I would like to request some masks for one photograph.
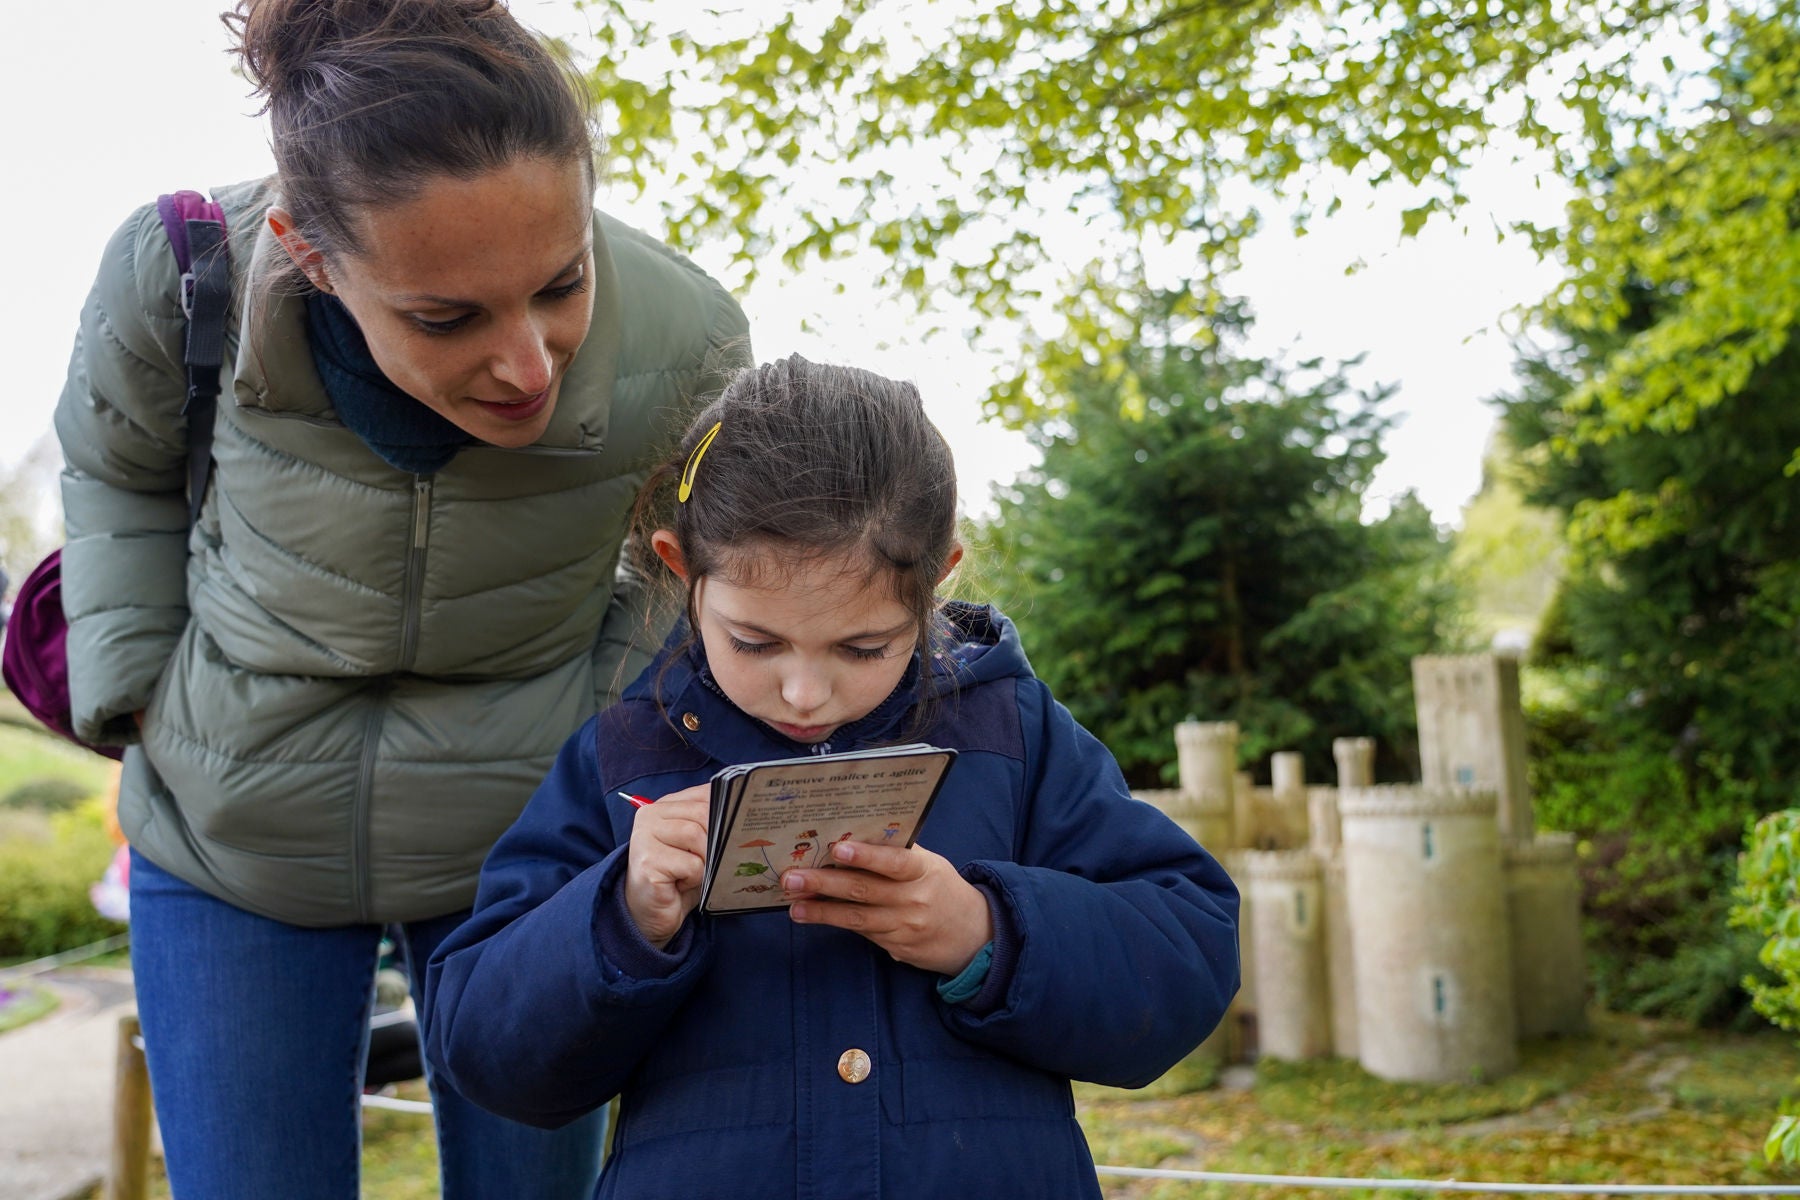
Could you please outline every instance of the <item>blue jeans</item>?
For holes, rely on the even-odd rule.
[[[354,1200],[358,1197],[361,1141],[360,1098],[381,926],[316,929],[293,926],[243,911],[180,880],[133,851],[130,878],[133,972],[153,1093],[174,1200],[243,1200],[256,1196],[289,1200]],[[432,1081],[431,1090],[440,1156],[442,1200],[589,1200],[597,1183],[606,1116],[604,1108],[558,1131],[545,1131],[495,1117]],[[424,964],[439,942],[468,914],[462,912],[402,926],[414,996],[421,993]]]

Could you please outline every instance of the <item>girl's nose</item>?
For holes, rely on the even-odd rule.
[[[802,667],[791,671],[784,677],[782,685],[782,696],[798,716],[805,717],[821,708],[830,695],[829,682],[822,672]]]
[[[527,396],[542,392],[550,386],[553,374],[553,366],[544,334],[532,320],[522,320],[508,327],[495,350],[491,371],[497,379]]]

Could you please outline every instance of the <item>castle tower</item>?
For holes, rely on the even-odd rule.
[[[1365,737],[1334,738],[1332,747],[1338,773],[1337,784],[1340,789],[1372,786],[1374,782],[1375,743],[1373,739]]]
[[[1586,1030],[1585,956],[1580,909],[1580,884],[1576,868],[1574,837],[1568,833],[1539,833],[1535,839],[1505,846],[1505,878],[1510,916],[1518,1031],[1521,1037],[1576,1033]]]
[[[1259,1020],[1258,997],[1257,936],[1255,932],[1258,915],[1255,900],[1247,885],[1248,861],[1254,852],[1235,848],[1220,857],[1222,865],[1241,891],[1238,924],[1238,943],[1240,966],[1240,987],[1229,1007],[1222,1025],[1230,1026],[1229,1052],[1232,1059],[1239,1060],[1252,1056],[1250,1051],[1259,1050],[1260,1038],[1256,1032]]]
[[[1238,726],[1232,722],[1208,723],[1189,721],[1176,725],[1177,765],[1183,824],[1214,855],[1241,843],[1241,836],[1235,827],[1234,777],[1237,767]]]
[[[1268,810],[1267,835],[1277,849],[1302,849],[1307,843],[1309,819],[1303,754],[1292,751],[1275,752],[1270,759],[1272,784]]]
[[[1242,856],[1244,874],[1241,881],[1249,906],[1255,910],[1253,959],[1258,975],[1257,1031],[1259,1054],[1291,1061],[1329,1056],[1331,1049],[1324,931],[1325,911],[1319,858],[1304,850],[1292,851],[1245,851]]]
[[[1359,1056],[1358,1019],[1353,934],[1350,917],[1344,857],[1340,852],[1321,859],[1321,877],[1324,891],[1326,968],[1328,980],[1330,1029],[1332,1050],[1337,1057],[1354,1059]]]
[[[1414,658],[1412,662],[1423,782],[1429,788],[1474,788],[1494,791],[1498,796],[1498,821],[1503,839],[1511,841],[1531,840],[1536,827],[1526,773],[1525,739],[1517,659],[1495,655]]]
[[[1511,949],[1494,792],[1424,787],[1372,787],[1345,791],[1340,801],[1349,918],[1355,933],[1354,962],[1359,1061],[1373,1074],[1397,1082],[1446,1082],[1503,1074],[1517,1064],[1517,1051]]]

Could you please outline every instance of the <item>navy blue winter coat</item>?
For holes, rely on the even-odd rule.
[[[998,956],[979,1005],[945,1003],[935,974],[897,962],[864,938],[837,928],[793,925],[784,911],[690,919],[666,954],[647,945],[625,914],[621,883],[634,810],[618,792],[661,796],[705,780],[724,765],[806,752],[735,708],[711,683],[699,646],[653,664],[620,701],[573,736],[527,808],[485,862],[474,914],[431,958],[425,1009],[426,1053],[439,1078],[497,1114],[554,1127],[623,1094],[622,1111],[598,1196],[690,1199],[744,1194],[834,1200],[862,1197],[1099,1197],[1098,1179],[1074,1110],[1070,1079],[1138,1087],[1156,1078],[1211,1032],[1238,986],[1237,891],[1215,860],[1154,807],[1130,797],[1114,759],[1032,675],[1011,622],[990,608],[951,606],[963,650],[935,659],[929,680],[940,700],[925,730],[910,728],[915,690],[903,687],[872,714],[833,735],[832,751],[917,737],[961,752],[917,839],[987,892],[1009,952]],[[839,1056],[851,1048],[866,1051],[873,1069],[858,1083],[839,1077]]]

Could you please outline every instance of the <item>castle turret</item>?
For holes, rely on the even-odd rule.
[[[1365,737],[1348,737],[1334,739],[1332,746],[1338,774],[1337,784],[1340,789],[1372,786],[1374,782],[1375,743],[1373,739]]]
[[[1246,851],[1239,857],[1243,872],[1240,882],[1249,907],[1254,910],[1252,963],[1258,974],[1256,1023],[1259,1054],[1289,1061],[1323,1057],[1331,1053],[1329,1005],[1324,931],[1325,913],[1320,860],[1306,850],[1289,851]]]
[[[1349,916],[1355,935],[1354,964],[1358,1019],[1358,1058],[1368,1071],[1387,1080],[1444,1083],[1500,1075],[1517,1065],[1517,1047],[1510,937],[1493,792],[1429,787],[1371,787],[1346,791],[1340,799]]]
[[[1505,850],[1505,877],[1511,926],[1516,1005],[1520,1037],[1584,1032],[1586,1028],[1586,971],[1574,837],[1570,833],[1543,832],[1530,841],[1510,843]]]
[[[1189,721],[1177,725],[1175,732],[1180,799],[1178,821],[1215,855],[1240,843],[1235,827],[1234,777],[1236,770],[1238,727],[1234,722],[1208,723]]]
[[[1526,751],[1517,659],[1495,655],[1414,658],[1413,667],[1422,781],[1429,788],[1481,788],[1498,794],[1497,817],[1503,840],[1529,841],[1536,829],[1526,772]]]

